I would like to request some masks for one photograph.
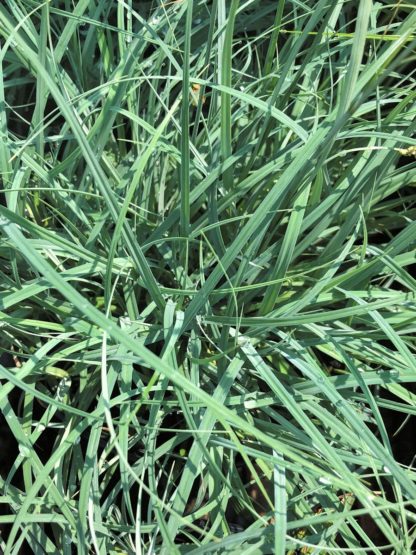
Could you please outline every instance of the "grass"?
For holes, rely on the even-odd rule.
[[[0,317],[1,323],[0,416],[0,553],[192,554],[411,553],[416,543],[416,481],[411,426],[416,412],[415,293],[416,238],[414,172],[416,94],[414,72],[416,13],[408,3],[294,2],[214,0],[136,2],[7,0],[0,7],[0,161],[3,201],[0,207]]]

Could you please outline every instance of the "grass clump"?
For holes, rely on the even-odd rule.
[[[414,447],[408,431],[415,413],[415,230],[414,156],[415,102],[414,58],[416,14],[409,4],[330,2],[190,0],[144,2],[91,0],[41,2],[9,0],[0,6],[0,159],[3,199],[0,209],[1,431],[4,453],[0,475],[0,549],[6,553],[195,553],[412,553],[416,533]]]

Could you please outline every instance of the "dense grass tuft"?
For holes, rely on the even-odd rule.
[[[414,74],[416,13],[410,3],[247,0],[62,1],[6,0],[0,6],[0,165],[3,201],[0,210],[0,318],[2,355],[0,369],[0,553],[193,554],[412,553],[416,535],[414,448],[411,432],[416,411],[415,306],[416,283],[415,164],[416,95]]]

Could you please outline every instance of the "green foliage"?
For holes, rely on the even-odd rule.
[[[4,446],[0,471],[0,552],[15,553],[188,554],[412,553],[416,534],[416,480],[408,419],[416,415],[415,282],[416,239],[414,173],[416,96],[414,74],[416,12],[410,4],[380,2],[169,0],[109,2],[105,0],[48,1],[8,0],[0,5],[0,168],[4,201],[0,208],[0,314],[2,358],[0,369],[0,440]]]

